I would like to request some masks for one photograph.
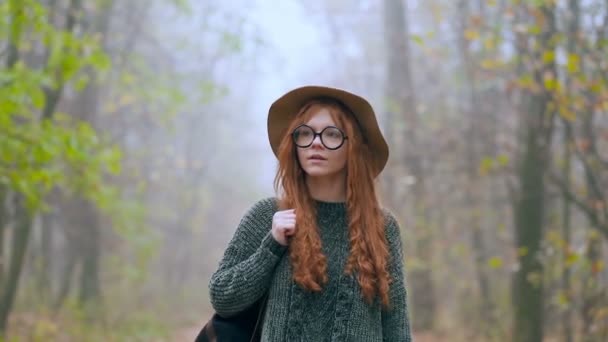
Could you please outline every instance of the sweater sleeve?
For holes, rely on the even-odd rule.
[[[386,234],[390,252],[389,271],[392,278],[389,291],[390,304],[390,308],[382,310],[382,321],[383,341],[408,342],[412,341],[410,327],[410,323],[407,300],[407,294],[403,261],[403,250],[400,229],[396,220],[392,214],[388,213],[386,219],[387,230]]]
[[[253,205],[242,218],[233,237],[227,247],[217,269],[212,276],[209,283],[210,300],[213,307],[219,316],[230,317],[244,310],[256,302],[269,288],[273,273],[276,266],[287,248],[279,244],[271,235],[272,218],[276,209],[275,201],[271,198],[260,201]]]

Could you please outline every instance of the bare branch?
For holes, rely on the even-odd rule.
[[[596,228],[603,233],[607,239],[608,237],[608,225],[604,222],[600,222],[594,209],[588,205],[580,198],[570,190],[566,183],[558,176],[554,172],[550,171],[547,174],[549,180],[561,190],[563,195],[571,202],[575,204],[579,209],[585,213],[589,220],[589,221],[593,223]]]

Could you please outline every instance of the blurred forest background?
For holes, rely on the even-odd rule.
[[[190,341],[210,314],[207,283],[242,215],[255,200],[271,195],[276,164],[265,134],[268,105],[282,93],[301,84],[340,86],[365,95],[374,104],[391,149],[391,161],[379,180],[384,205],[396,214],[403,229],[410,308],[417,341],[608,341],[608,333],[608,59],[608,0],[324,0],[255,1],[133,0],[1,0],[0,11],[0,330],[5,341]]]

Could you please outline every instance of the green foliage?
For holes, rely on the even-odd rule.
[[[40,110],[46,106],[48,94],[53,90],[75,79],[86,68],[90,67],[98,71],[106,70],[110,65],[109,57],[104,53],[96,37],[67,32],[54,26],[49,22],[47,10],[41,2],[31,0],[0,2],[0,33],[11,32],[11,41],[21,56],[33,53],[34,47],[42,47],[47,59],[37,65],[29,65],[20,59],[0,69],[0,185],[23,194],[31,210],[43,209],[45,197],[51,189],[58,187],[81,194],[106,207],[117,194],[103,181],[106,176],[120,172],[121,151],[117,148],[107,145],[99,135],[89,124],[77,121],[64,114],[54,113],[51,119],[40,119]],[[80,77],[79,88],[84,86],[86,79]]]
[[[488,266],[493,269],[499,269],[503,266],[503,262],[502,258],[498,257],[493,257],[488,260]]]
[[[411,39],[420,46],[423,46],[424,44],[424,39],[421,35],[413,34],[409,36],[411,37]]]
[[[108,173],[115,174],[120,171],[120,152],[117,148],[105,146],[89,124],[74,122],[64,115],[57,115],[56,119],[39,122],[16,115],[7,115],[0,125],[0,184],[25,195],[28,205],[32,209],[39,209],[43,206],[44,197],[53,187],[57,186],[84,194],[88,197],[101,203],[112,200],[107,198],[108,192],[105,188],[103,177]]]
[[[52,315],[41,312],[34,317],[26,317],[16,316],[13,330],[17,333],[11,333],[5,341],[30,341],[34,342],[51,341],[86,341],[90,342],[135,341],[157,341],[170,339],[170,328],[167,324],[167,320],[153,312],[144,312],[134,313],[127,316],[114,319],[107,318],[99,321],[91,321],[86,318],[87,316],[75,302],[70,302],[67,308],[60,315]],[[0,336],[0,341],[4,341]]]
[[[506,167],[509,163],[509,159],[507,155],[502,154],[493,158],[489,157],[485,157],[480,161],[479,168],[479,175],[484,176],[489,174],[489,173],[498,171]]]

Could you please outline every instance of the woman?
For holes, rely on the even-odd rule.
[[[261,341],[411,341],[410,328],[403,271],[403,257],[399,226],[394,217],[379,206],[374,181],[388,160],[388,147],[379,129],[372,106],[363,98],[340,89],[315,86],[308,86],[292,90],[274,102],[268,115],[268,133],[271,146],[279,162],[275,183],[277,198],[266,198],[253,205],[243,217],[216,271],[210,281],[210,296],[213,307],[220,316],[229,317],[244,311],[262,298],[267,298],[262,323]]]

